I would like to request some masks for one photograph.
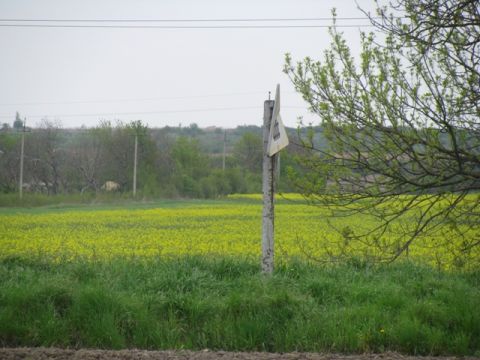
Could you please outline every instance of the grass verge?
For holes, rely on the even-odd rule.
[[[0,346],[46,346],[103,348],[186,349],[258,350],[279,352],[300,351],[353,353],[395,351],[407,354],[454,355],[480,355],[480,278],[478,273],[449,273],[407,263],[381,267],[360,263],[323,267],[299,262],[279,266],[271,278],[260,275],[256,263],[225,258],[217,259],[190,257],[177,259],[147,261],[119,260],[104,262],[77,262],[56,264],[13,258],[0,260]]]

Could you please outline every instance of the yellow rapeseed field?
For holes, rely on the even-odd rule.
[[[104,209],[100,207],[67,209],[56,209],[11,212],[5,211],[0,213],[0,256],[40,257],[58,261],[68,261],[80,258],[92,260],[103,260],[118,257],[138,258],[167,257],[187,255],[217,255],[257,259],[260,255],[262,205],[258,201],[234,199],[230,201],[211,202],[190,201],[159,204],[159,208],[124,208]],[[293,201],[284,201],[276,204],[276,258],[280,261],[287,261],[293,258],[312,260],[331,260],[330,255],[338,253],[337,243],[344,241],[341,234],[335,231],[328,225],[326,212],[316,207]],[[449,249],[429,246],[427,238],[410,247],[409,258],[445,267],[451,266],[453,259]],[[335,219],[332,224],[337,227],[344,226],[347,220],[349,228],[358,228],[372,225],[366,217],[357,217],[352,219]],[[372,251],[358,243],[352,248],[363,256]],[[473,257],[479,259],[478,251]]]

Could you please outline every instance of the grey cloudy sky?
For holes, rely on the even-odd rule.
[[[41,118],[59,119],[64,127],[96,126],[101,119],[127,121],[141,119],[151,127],[197,124],[202,127],[210,126],[233,127],[240,125],[262,125],[263,101],[278,83],[282,84],[282,118],[287,126],[296,126],[298,115],[308,121],[319,121],[309,113],[282,70],[285,52],[290,52],[296,60],[308,56],[319,59],[330,42],[327,28],[242,29],[146,29],[0,27],[0,123],[13,123],[16,111],[27,118],[28,125],[37,125]],[[0,0],[0,19],[209,19],[308,18],[331,17],[331,8],[336,7],[338,17],[360,17],[364,15],[357,9],[357,3],[364,9],[373,11],[374,5],[372,0],[278,0],[101,0]],[[330,21],[286,22],[276,23],[237,23],[227,22],[197,23],[139,23],[151,25],[205,26],[212,25],[305,25],[312,24],[331,25]],[[370,28],[342,28],[354,51],[358,49],[359,31]],[[339,24],[367,24],[369,21],[339,21]],[[19,23],[1,21],[0,25]]]

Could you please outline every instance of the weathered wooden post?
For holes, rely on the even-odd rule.
[[[275,156],[270,157],[268,154],[268,146],[272,117],[274,104],[274,100],[266,100],[264,103],[263,136],[263,180],[262,184],[263,196],[262,238],[262,272],[270,275],[273,271],[274,265],[274,178]]]
[[[270,100],[264,101],[264,118],[263,141],[263,180],[262,184],[263,194],[262,235],[262,271],[266,274],[272,274],[274,267],[274,204],[275,170],[277,163],[278,152],[288,145],[289,141],[280,116],[280,86],[277,85],[275,97],[275,101]]]

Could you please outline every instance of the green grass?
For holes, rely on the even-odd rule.
[[[137,208],[163,207],[166,206],[170,207],[183,206],[190,203],[199,203],[206,204],[223,202],[223,201],[243,203],[261,203],[262,199],[262,194],[238,194],[215,199],[173,199],[153,197],[143,197],[139,195],[134,199],[132,193],[128,192],[122,193],[86,193],[82,194],[78,193],[51,195],[27,192],[23,194],[23,198],[21,200],[18,193],[0,193],[0,213],[10,212],[13,210],[36,210],[40,212],[51,209],[89,209],[92,207],[105,209],[122,207],[127,206],[132,209]],[[306,203],[299,194],[277,194],[276,199],[276,203]]]
[[[88,212],[98,210],[110,210],[123,209],[127,208],[131,210],[141,209],[164,208],[183,208],[191,206],[228,203],[230,204],[235,202],[244,203],[259,202],[255,200],[215,199],[134,199],[129,195],[101,194],[97,196],[85,195],[59,195],[51,196],[39,194],[27,195],[24,199],[20,200],[17,194],[15,199],[11,199],[13,194],[0,194],[0,215],[17,214],[36,214],[57,213],[73,211],[84,211]]]
[[[0,346],[45,346],[105,348],[190,349],[256,350],[281,352],[302,351],[354,353],[392,351],[411,354],[454,355],[480,355],[480,273],[448,273],[408,263],[400,263],[388,266],[371,266],[362,262],[326,267],[303,263],[280,264],[272,277],[261,276],[257,263],[226,258],[216,259],[190,257],[171,260],[136,261],[119,259],[109,262],[77,262],[57,264],[14,258],[0,260]]]
[[[151,197],[143,197],[139,194],[134,200],[132,193],[128,192],[123,193],[119,192],[106,193],[104,192],[79,194],[81,193],[63,194],[51,195],[36,193],[24,193],[21,200],[18,193],[0,193],[0,208],[28,208],[51,207],[80,206],[98,205],[103,206],[140,206],[151,203],[159,200]],[[179,200],[170,200],[174,202]]]

